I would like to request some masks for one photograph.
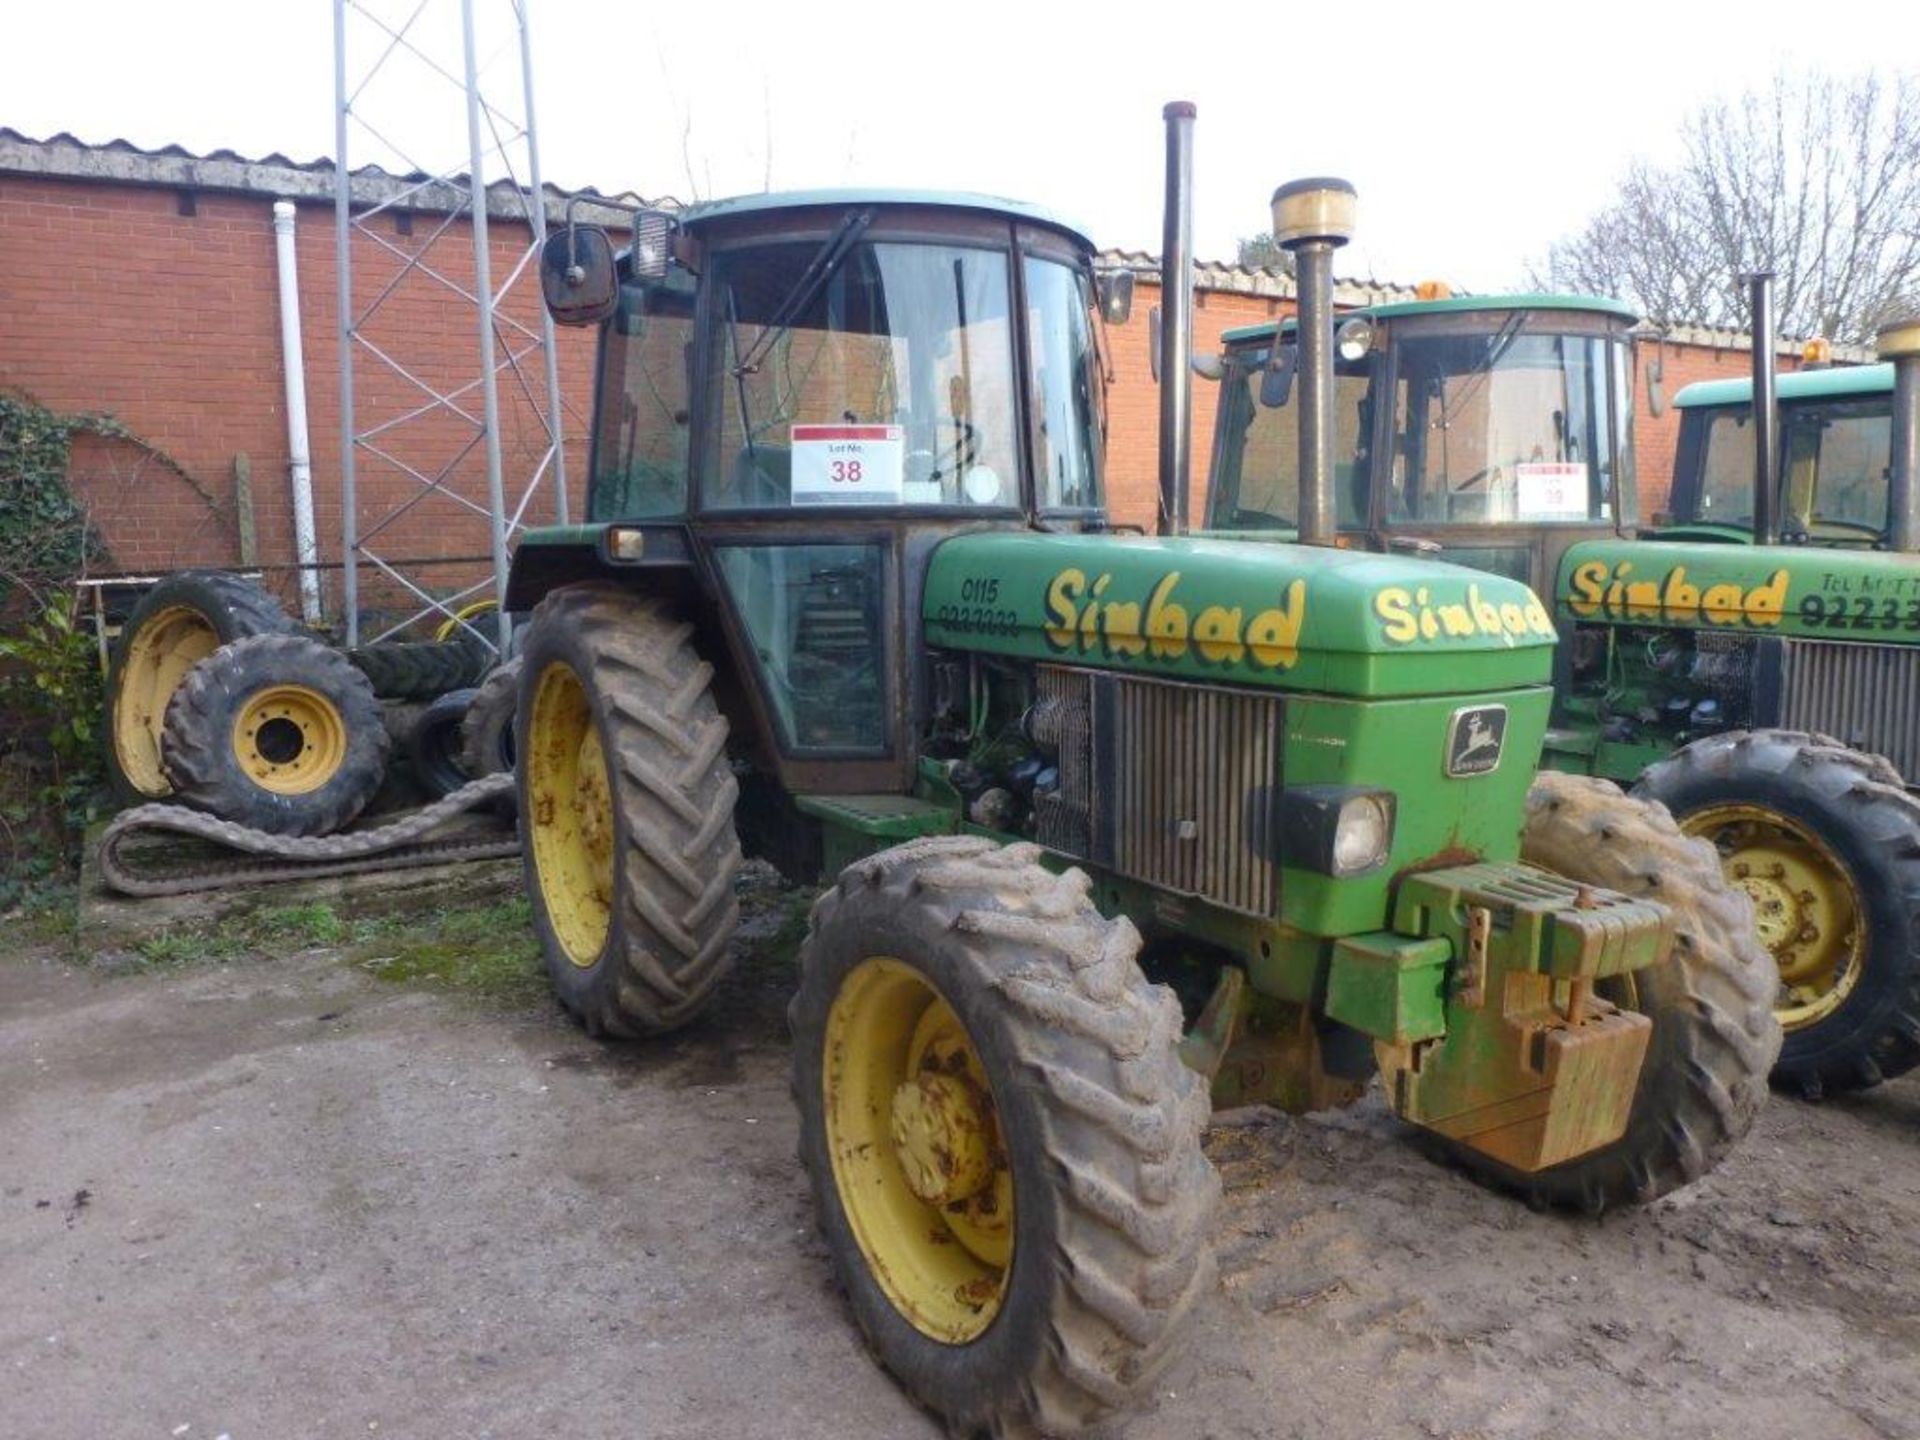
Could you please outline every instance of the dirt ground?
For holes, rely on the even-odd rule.
[[[865,1356],[832,1285],[795,1160],[782,1011],[794,902],[762,888],[743,966],[713,1020],[663,1044],[596,1045],[551,1008],[522,948],[507,983],[475,987],[406,949],[394,927],[307,922],[251,945],[227,931],[202,945],[138,943],[77,965],[33,933],[0,940],[0,1209],[0,1437],[277,1440],[281,1437],[932,1438],[939,1433]],[[1920,1081],[1816,1108],[1778,1099],[1735,1160],[1688,1193],[1600,1223],[1535,1214],[1421,1158],[1378,1102],[1301,1120],[1252,1110],[1221,1117],[1208,1144],[1228,1191],[1217,1229],[1222,1271],[1155,1406],[1126,1427],[1127,1438],[1543,1436],[1893,1437],[1920,1433]]]

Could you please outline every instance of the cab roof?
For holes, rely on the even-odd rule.
[[[1380,319],[1390,319],[1421,315],[1536,310],[1555,310],[1605,314],[1632,322],[1640,319],[1636,312],[1622,302],[1602,297],[1533,293],[1505,295],[1455,296],[1443,299],[1391,302],[1338,313],[1342,319],[1357,315]],[[1272,338],[1277,331],[1292,326],[1290,319],[1242,327],[1224,332],[1222,343],[1236,344]]]
[[[1781,373],[1776,380],[1776,397],[1781,401],[1857,396],[1890,393],[1894,387],[1894,366],[1889,363]],[[1673,404],[1683,408],[1723,405],[1751,405],[1752,382],[1750,376],[1691,383],[1677,392]]]
[[[1091,250],[1094,243],[1084,228],[1042,206],[1014,199],[960,191],[850,187],[752,194],[695,203],[678,212],[677,222],[690,230],[723,218],[809,208],[878,206],[947,208],[981,212],[1043,225],[1065,232]]]

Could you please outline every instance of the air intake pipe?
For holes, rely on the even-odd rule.
[[[1184,534],[1188,528],[1190,473],[1192,312],[1193,308],[1192,246],[1192,131],[1197,108],[1190,102],[1176,101],[1165,105],[1166,161],[1161,286],[1163,318],[1160,334],[1160,421],[1159,434],[1160,528],[1163,533]]]
[[[1328,177],[1294,180],[1277,188],[1272,198],[1273,233],[1277,242],[1294,256],[1297,291],[1299,496],[1299,541],[1326,547],[1335,543],[1336,523],[1333,483],[1334,372],[1333,254],[1354,234],[1357,194],[1349,181]]]
[[[1751,315],[1752,397],[1754,425],[1754,465],[1753,528],[1755,545],[1769,545],[1779,543],[1777,467],[1779,420],[1776,392],[1777,359],[1775,349],[1772,271],[1758,271],[1748,276]]]

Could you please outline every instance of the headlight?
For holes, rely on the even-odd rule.
[[[1339,360],[1355,364],[1366,357],[1373,344],[1374,334],[1372,323],[1362,318],[1355,317],[1347,320],[1339,326],[1336,332],[1336,347]]]
[[[1395,796],[1389,791],[1340,786],[1300,786],[1284,790],[1281,802],[1281,835],[1283,864],[1342,878],[1368,873],[1384,864],[1391,852],[1396,812]]]

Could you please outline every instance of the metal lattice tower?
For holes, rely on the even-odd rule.
[[[561,395],[552,324],[538,300],[537,256],[547,221],[535,129],[528,0],[477,0],[510,32],[487,57],[476,49],[476,0],[334,0],[336,108],[336,264],[338,276],[343,593],[347,644],[360,644],[364,576],[402,600],[370,638],[380,640],[435,614],[451,617],[476,599],[504,599],[509,543],[542,489],[551,488],[554,519],[568,520]],[[423,306],[460,306],[473,315],[473,369],[451,372],[424,348]],[[410,183],[362,209],[353,206],[354,145],[366,144],[381,169],[396,160]],[[445,567],[448,536],[474,536],[465,576],[490,561],[486,577],[436,587],[431,571]],[[524,220],[530,240],[496,273],[489,219]],[[505,379],[516,418],[531,415],[533,439],[508,458],[503,443],[501,389]],[[355,247],[382,260],[372,296],[355,299]],[[483,77],[502,70],[519,95],[498,103],[483,90]],[[433,526],[436,554],[407,556],[407,544]],[[528,298],[539,319],[531,326],[508,311],[508,300]],[[464,147],[435,144],[454,136],[455,104],[464,105]],[[505,644],[509,624],[502,608],[487,638]],[[466,256],[455,225],[470,218],[471,254]],[[410,235],[415,208],[427,214],[424,236]],[[484,494],[475,492],[475,456],[484,462]],[[357,71],[350,63],[355,46],[371,60]],[[453,150],[451,164],[421,162]],[[360,362],[369,376],[355,389]]]

